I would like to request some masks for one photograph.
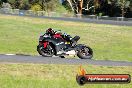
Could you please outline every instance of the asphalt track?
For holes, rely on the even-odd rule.
[[[120,61],[114,61],[102,60],[98,60],[90,59],[92,60],[86,59],[72,59],[68,58],[52,57],[47,57],[37,56],[21,55],[13,55],[11,54],[3,55],[1,53],[0,58],[0,63],[27,63],[42,64],[64,64],[77,65],[75,64],[79,65],[84,64],[88,65],[87,64],[91,65],[95,65],[108,66],[132,66],[132,62]]]
[[[37,17],[40,18],[44,18],[49,19],[60,20],[67,21],[80,22],[90,23],[103,24],[115,25],[122,26],[132,26],[132,21],[118,21],[110,20],[106,20],[98,19],[100,20],[88,18],[71,18],[57,17],[51,17],[43,16],[41,17]],[[37,16],[32,16],[35,17]]]
[[[25,16],[26,17],[32,17],[36,18],[49,19],[59,20],[66,21],[79,22],[91,23],[102,24],[116,25],[121,26],[132,26],[132,21],[118,21],[110,20],[106,20],[98,19],[100,20],[88,18],[83,18],[69,17],[55,17],[41,16],[35,16],[31,15],[29,16],[25,15],[21,15],[22,16],[21,17]],[[21,16],[19,15],[13,14],[3,14],[6,15],[10,15],[17,16]],[[2,14],[2,13],[1,12],[1,14]]]

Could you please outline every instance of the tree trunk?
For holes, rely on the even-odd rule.
[[[73,11],[74,11],[71,0],[67,0],[69,3]]]
[[[78,0],[78,14],[82,14],[82,12],[83,0]]]

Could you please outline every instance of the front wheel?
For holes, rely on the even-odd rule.
[[[93,56],[93,52],[91,48],[87,46],[84,47],[80,50],[78,51],[77,56],[82,59],[91,59]]]
[[[48,47],[44,48],[44,47],[39,45],[37,46],[37,50],[39,54],[45,57],[52,57],[53,56],[55,52],[54,53],[54,49],[50,44],[46,46]]]

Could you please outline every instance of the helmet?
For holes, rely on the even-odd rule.
[[[50,28],[46,30],[46,33],[52,35],[56,34],[55,33],[53,29],[51,28]]]

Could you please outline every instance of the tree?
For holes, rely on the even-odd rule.
[[[69,2],[69,6],[70,4],[72,11],[73,9],[75,13],[78,14],[82,14],[83,1],[84,0],[66,0]]]
[[[37,3],[31,6],[31,10],[36,11],[41,11],[42,9],[42,7],[38,4]]]
[[[3,2],[2,7],[3,8],[11,8],[10,4],[8,3]]]
[[[7,3],[9,1],[7,0],[1,0],[1,2]]]
[[[128,8],[129,8],[130,2],[130,0],[117,0],[117,6],[119,6],[122,12],[121,15],[123,18],[127,10],[125,9]]]
[[[8,1],[14,9],[23,9],[28,10],[30,7],[29,2],[28,4],[28,0],[10,0]]]
[[[0,0],[0,8],[2,5],[2,1]]]
[[[72,8],[72,3],[67,1],[63,1],[65,2],[62,2],[62,4],[66,9],[69,13],[70,12],[74,11],[73,6]],[[70,1],[71,0],[69,0],[69,1]],[[70,3],[70,4],[69,5],[69,3]]]
[[[39,4],[42,6],[42,10],[46,11],[49,12],[47,11],[51,11],[55,10],[56,6],[57,8],[57,3],[59,3],[59,1],[57,0],[39,0]]]

